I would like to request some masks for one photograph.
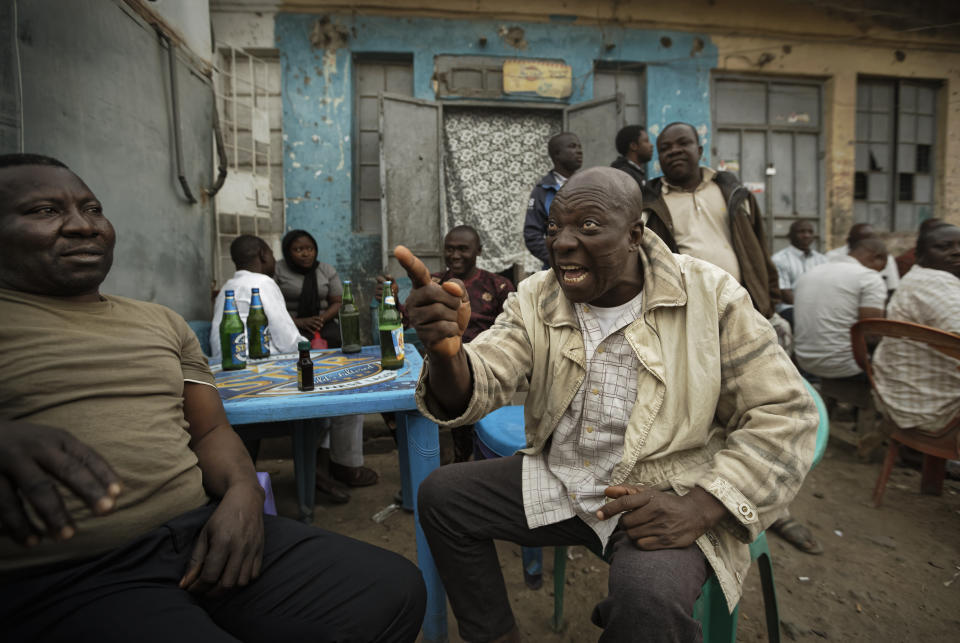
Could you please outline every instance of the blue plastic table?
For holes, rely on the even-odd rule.
[[[379,364],[379,347],[369,345],[356,355],[344,355],[338,349],[311,351],[315,366],[315,392],[301,392],[296,389],[296,355],[281,355],[262,360],[248,362],[246,370],[221,372],[218,363],[212,366],[229,421],[234,425],[304,420],[354,414],[397,412],[397,430],[400,469],[403,483],[404,505],[414,509],[418,563],[427,586],[428,602],[423,627],[423,641],[446,641],[447,633],[445,593],[421,528],[416,500],[416,492],[421,481],[440,464],[438,427],[416,411],[414,392],[423,362],[416,350],[408,349],[403,369],[383,372]],[[314,480],[316,461],[317,427],[315,422],[295,422],[293,430],[294,453],[301,518],[312,523],[315,494]]]

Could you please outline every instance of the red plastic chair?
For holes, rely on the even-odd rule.
[[[958,446],[958,433],[960,429],[960,413],[941,429],[934,432],[923,432],[911,429],[905,430],[894,423],[885,413],[884,424],[890,431],[890,443],[881,472],[876,484],[873,495],[874,506],[879,508],[900,444],[924,453],[921,481],[921,493],[935,495],[942,494],[946,460],[960,458]],[[851,339],[855,360],[868,376],[872,390],[882,404],[883,400],[876,387],[872,366],[872,359],[867,350],[867,337],[893,337],[921,342],[946,355],[960,360],[960,337],[952,333],[910,322],[882,319],[868,319],[857,322],[851,329]]]

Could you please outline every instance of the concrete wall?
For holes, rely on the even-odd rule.
[[[19,31],[23,75],[25,151],[55,156],[69,165],[98,195],[118,233],[114,266],[104,285],[103,291],[165,304],[188,318],[211,318],[210,289],[212,270],[212,208],[202,189],[212,184],[212,94],[208,79],[192,71],[182,58],[178,64],[180,113],[186,177],[199,204],[188,204],[177,181],[167,49],[160,43],[157,34],[118,0],[38,0],[19,3]],[[193,19],[209,26],[205,3]]]
[[[495,21],[347,15],[278,14],[276,18],[275,40],[284,70],[283,102],[285,139],[284,168],[288,228],[306,228],[317,236],[321,259],[337,266],[342,276],[367,285],[380,267],[380,236],[353,233],[352,181],[353,83],[351,73],[352,54],[405,54],[413,59],[415,97],[430,100],[436,98],[432,82],[435,54],[460,54],[561,59],[572,67],[574,94],[560,105],[593,99],[593,65],[595,60],[646,62],[648,127],[655,133],[670,120],[686,120],[696,124],[707,139],[709,127],[709,71],[716,66],[716,50],[704,34],[637,30],[572,24],[566,19],[536,23],[504,23]],[[506,26],[521,28],[523,37],[505,37]]]

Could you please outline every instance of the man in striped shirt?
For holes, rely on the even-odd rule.
[[[807,220],[797,220],[790,225],[788,236],[790,245],[774,254],[772,258],[779,275],[779,285],[783,302],[777,305],[777,312],[793,325],[794,287],[798,278],[808,270],[828,261],[825,256],[811,247],[815,238],[815,233],[813,223]]]

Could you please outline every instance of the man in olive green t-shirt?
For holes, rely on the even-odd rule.
[[[334,534],[262,513],[264,496],[248,454],[229,424],[198,341],[181,317],[164,307],[98,292],[112,264],[115,232],[91,190],[62,163],[48,157],[20,154],[0,156],[0,405],[0,640],[141,641],[196,640],[210,641],[333,640],[414,640],[423,617],[425,593],[419,570],[398,555]]]

